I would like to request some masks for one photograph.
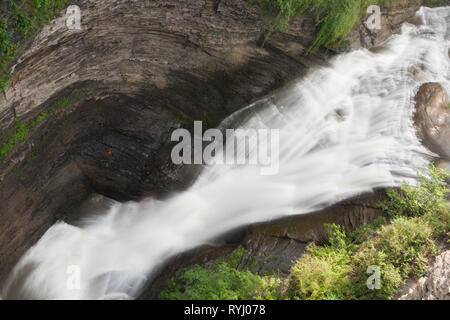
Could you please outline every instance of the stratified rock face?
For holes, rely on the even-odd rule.
[[[409,292],[403,295],[398,299],[403,300],[450,300],[450,249],[438,256],[432,266],[427,273],[427,275],[419,279],[417,283],[409,289]]]
[[[422,139],[423,144],[431,150],[441,156],[443,159],[450,160],[450,108],[445,107],[449,102],[449,98],[443,87],[438,83],[426,83],[421,86],[416,96],[416,107],[415,122],[419,138]]]

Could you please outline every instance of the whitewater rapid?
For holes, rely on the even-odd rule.
[[[242,226],[296,214],[311,212],[346,198],[382,187],[397,186],[406,180],[414,184],[417,170],[423,171],[433,155],[421,145],[415,134],[413,125],[414,97],[420,85],[426,82],[440,82],[450,93],[450,66],[448,53],[450,41],[450,7],[433,9],[421,8],[417,15],[424,23],[420,25],[403,24],[401,34],[392,37],[376,51],[360,50],[338,56],[326,66],[316,68],[300,80],[231,116],[222,123],[221,128],[267,128],[280,130],[280,145],[279,172],[274,175],[261,175],[258,166],[207,166],[190,189],[162,201],[148,199],[141,202],[116,203],[106,212],[92,217],[77,227],[61,222],[56,223],[46,232],[36,245],[29,249],[13,270],[2,291],[2,298],[79,299],[112,299],[137,297],[154,269],[173,255],[213,241],[218,236]],[[80,287],[68,285],[73,271],[79,275]]]

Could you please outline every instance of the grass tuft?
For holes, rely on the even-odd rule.
[[[248,0],[252,3],[255,3],[259,5],[263,13],[274,16],[273,23],[268,33],[287,30],[291,19],[302,14],[307,10],[315,15],[318,27],[318,31],[314,40],[309,49],[309,52],[316,49],[321,46],[333,48],[339,45],[358,22],[367,14],[366,11],[370,5],[379,5],[383,3],[392,2],[396,0]],[[415,3],[415,0],[410,1]]]

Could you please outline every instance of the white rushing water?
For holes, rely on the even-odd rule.
[[[243,166],[232,168],[217,166],[206,167],[192,187],[162,202],[150,199],[137,203],[114,204],[107,212],[92,218],[79,228],[60,222],[51,227],[34,247],[23,256],[11,274],[2,292],[3,298],[83,299],[112,298],[136,298],[148,277],[156,267],[173,255],[212,241],[216,237],[242,226],[295,214],[310,212],[348,197],[382,187],[399,185],[406,180],[414,181],[416,170],[424,170],[431,155],[416,138],[412,121],[414,110],[413,98],[421,83],[433,81],[440,82],[450,93],[450,73],[448,52],[450,40],[450,7],[433,9],[423,8],[417,14],[424,22],[420,26],[405,24],[400,35],[393,36],[383,47],[376,51],[360,50],[338,56],[327,66],[314,69],[310,74],[273,95],[237,113],[224,122],[223,127],[230,125],[246,128],[280,128],[280,158],[278,175],[262,175],[256,166]],[[81,281],[80,289],[69,284],[70,278],[78,269]]]

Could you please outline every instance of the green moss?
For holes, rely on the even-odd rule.
[[[14,134],[8,139],[0,145],[0,160],[1,160],[8,155],[11,150],[13,150],[16,145],[21,142],[25,140],[29,136],[30,132],[30,127],[26,123],[20,122],[16,117],[15,120],[15,125]]]
[[[0,137],[0,162],[4,160],[15,147],[20,143],[27,140],[33,130],[37,125],[45,120],[58,109],[65,106],[71,102],[75,102],[80,100],[85,96],[83,94],[71,98],[69,97],[63,97],[49,107],[40,112],[38,116],[31,120],[27,122],[22,122],[17,118],[13,121],[15,121],[12,134],[8,138],[4,132]]]

